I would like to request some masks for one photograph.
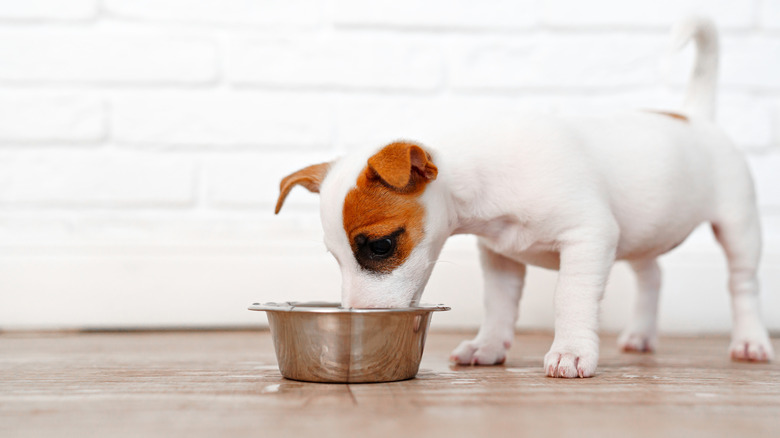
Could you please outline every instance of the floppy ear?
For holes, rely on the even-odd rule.
[[[439,171],[431,160],[431,156],[418,145],[404,142],[398,142],[387,145],[376,154],[368,159],[368,166],[378,177],[388,185],[398,190],[410,189],[409,185],[420,179],[427,181],[435,180]]]
[[[327,173],[331,163],[326,162],[309,166],[283,178],[280,184],[280,193],[275,210],[275,214],[279,213],[286,197],[294,186],[299,185],[303,186],[312,193],[319,193],[320,186]]]

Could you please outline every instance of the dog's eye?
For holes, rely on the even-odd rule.
[[[357,235],[354,239],[353,252],[358,263],[361,267],[367,270],[377,272],[385,272],[386,263],[394,258],[396,255],[399,243],[405,230],[402,226],[390,234],[375,238],[372,238],[364,234]]]
[[[374,255],[381,256],[385,256],[391,253],[394,247],[394,240],[390,238],[383,238],[377,240],[371,241],[368,245],[370,250]]]

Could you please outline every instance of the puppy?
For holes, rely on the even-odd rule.
[[[300,185],[321,195],[321,217],[327,249],[335,256],[342,272],[342,304],[346,307],[403,307],[417,304],[446,239],[453,234],[477,234],[484,277],[486,317],[476,337],[457,346],[450,359],[459,364],[502,364],[511,345],[527,264],[560,271],[554,294],[555,338],[543,361],[547,376],[558,377],[592,377],[595,372],[599,355],[598,322],[599,305],[613,262],[627,260],[637,275],[639,294],[632,322],[619,339],[619,346],[626,351],[653,351],[656,343],[656,315],[661,276],[657,258],[680,244],[701,223],[708,222],[728,259],[730,292],[733,310],[733,334],[730,353],[734,360],[769,361],[774,353],[759,314],[757,271],[761,244],[759,220],[752,181],[745,161],[724,133],[713,122],[718,52],[715,25],[707,19],[689,19],[676,27],[676,40],[681,46],[693,38],[698,49],[695,67],[682,112],[635,112],[604,117],[570,117],[530,116],[501,121],[495,119],[474,129],[464,128],[428,142],[446,149],[446,154],[412,141],[398,141],[366,154],[354,154],[332,162],[309,166],[282,179],[276,214],[293,186]]]

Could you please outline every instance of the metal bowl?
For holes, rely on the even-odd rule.
[[[410,379],[417,374],[432,313],[436,311],[448,311],[450,307],[425,305],[406,308],[360,309],[341,308],[338,303],[308,302],[252,304],[248,310],[266,311],[280,371],[285,378],[302,381],[351,383],[366,382],[385,382]]]

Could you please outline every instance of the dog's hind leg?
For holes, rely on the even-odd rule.
[[[631,261],[631,266],[635,273],[637,280],[638,292],[634,309],[633,317],[628,326],[618,339],[618,345],[621,350],[629,352],[651,352],[655,350],[657,339],[657,319],[658,301],[661,282],[661,271],[656,259],[650,259]]]
[[[739,206],[744,208],[733,207],[720,219],[712,223],[712,228],[716,238],[723,248],[727,257],[729,270],[729,288],[731,296],[733,326],[730,353],[733,360],[766,361],[773,359],[773,350],[765,327],[761,319],[759,305],[759,287],[757,277],[757,270],[760,258],[761,242],[760,227],[755,204],[749,196],[751,205]]]
[[[518,314],[518,307],[523,288],[526,269],[525,265],[498,254],[479,243],[480,257],[484,278],[484,295],[485,317],[477,336],[472,340],[463,341],[452,353],[449,359],[453,362],[465,365],[490,365],[503,363],[506,358],[506,353],[514,337],[514,329]]]

